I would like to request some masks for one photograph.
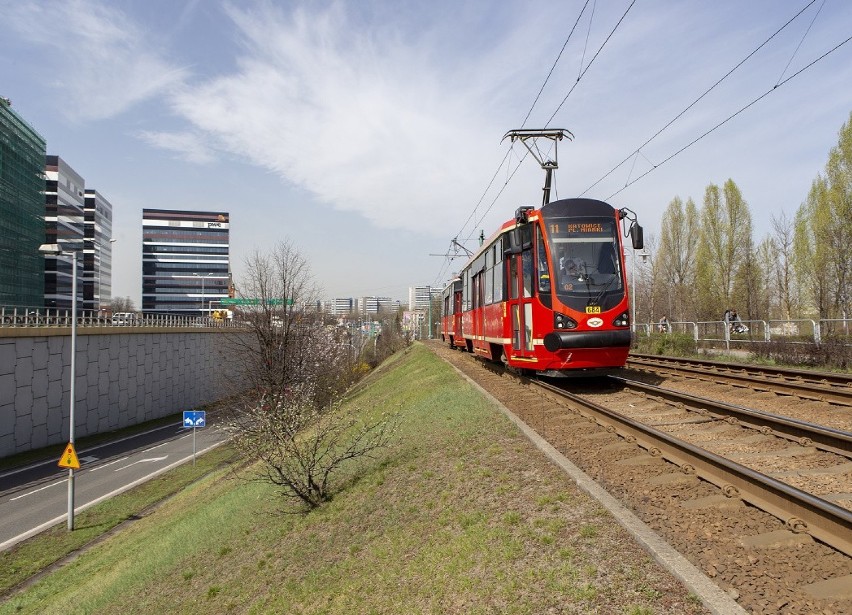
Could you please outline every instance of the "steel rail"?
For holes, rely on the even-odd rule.
[[[530,381],[535,385],[563,400],[570,400],[580,414],[646,449],[653,456],[659,456],[677,465],[686,473],[695,475],[717,486],[729,497],[738,497],[780,519],[792,531],[806,534],[852,557],[852,512],[773,478],[686,442],[544,382]]]
[[[852,388],[852,376],[840,373],[791,368],[716,361],[702,359],[635,353],[631,352],[630,358],[665,361],[680,364],[690,364],[716,368],[728,368],[732,370],[746,370],[786,378],[797,378],[816,383],[832,383]]]
[[[852,433],[753,409],[708,399],[632,380],[618,376],[610,376],[610,378],[632,389],[679,404],[687,405],[722,416],[734,418],[739,422],[765,432],[767,428],[791,439],[803,446],[812,446],[848,457],[852,457]]]
[[[808,376],[803,376],[788,370],[786,378],[794,378],[798,380],[777,380],[782,376],[780,372],[768,372],[761,367],[753,367],[740,364],[724,364],[691,360],[683,360],[666,357],[641,357],[631,356],[627,363],[628,367],[656,367],[677,372],[695,375],[701,378],[725,379],[747,384],[749,388],[774,392],[786,395],[794,395],[802,398],[852,407],[852,378],[839,375],[828,375],[821,373]],[[807,377],[808,382],[800,381]]]

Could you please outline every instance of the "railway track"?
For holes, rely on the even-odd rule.
[[[665,459],[687,474],[693,474],[719,487],[725,497],[737,497],[779,518],[790,531],[808,534],[852,558],[852,510],[844,509],[825,498],[852,501],[852,483],[845,482],[844,475],[852,476],[852,433],[843,432],[660,388],[621,378],[614,378],[628,393],[609,399],[606,408],[583,396],[568,392],[563,385],[535,381],[531,384],[568,401],[585,417],[620,435],[626,442],[638,444],[651,455]],[[785,475],[805,478],[799,488],[761,471],[779,466],[785,467]],[[701,438],[709,431],[724,438],[712,440]],[[791,472],[789,468],[799,457],[799,472]],[[838,479],[826,484],[822,479],[829,475]]]
[[[466,354],[440,347],[439,354],[480,383],[555,447],[599,481],[753,613],[852,612],[852,446],[850,431],[813,424],[821,421],[795,419],[742,405],[753,397],[742,379],[726,403],[705,396],[726,398],[719,387],[695,381],[693,395],[623,378],[542,383],[516,378]],[[845,406],[812,400],[804,402],[787,394],[782,398],[796,406],[813,406],[815,417],[847,412]],[[764,390],[758,398],[777,408],[780,404]],[[657,372],[654,381],[668,386],[670,377]],[[693,379],[681,372],[674,379]]]
[[[779,395],[790,396],[848,407],[852,407],[852,377],[843,374],[792,369],[716,362],[707,360],[688,359],[650,355],[631,354],[628,360],[627,367],[638,370],[673,374],[760,391],[772,392]]]

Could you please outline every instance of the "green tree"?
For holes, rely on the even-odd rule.
[[[734,180],[728,179],[721,190],[716,184],[707,185],[701,215],[701,226],[697,260],[698,264],[696,280],[699,305],[699,316],[703,318],[717,318],[720,313],[731,305],[734,298],[734,280],[740,267],[747,267],[742,275],[744,280],[743,299],[751,292],[750,281],[755,274],[752,250],[752,222],[748,206]]]
[[[828,185],[828,206],[830,211],[829,222],[826,229],[826,237],[832,253],[830,274],[837,281],[831,301],[832,315],[846,318],[850,317],[850,303],[852,299],[850,288],[852,284],[852,112],[849,121],[843,125],[839,134],[838,144],[830,152],[826,170]]]
[[[849,318],[850,312],[852,273],[852,113],[850,119],[842,127],[839,133],[838,144],[830,151],[824,175],[820,174],[813,182],[806,201],[797,211],[794,236],[795,272],[810,308],[820,318]]]
[[[660,247],[654,264],[665,286],[662,290],[670,300],[668,307],[669,317],[675,320],[684,320],[693,310],[693,290],[696,271],[698,224],[698,213],[694,202],[690,197],[685,205],[680,197],[675,197],[670,203],[663,215]]]

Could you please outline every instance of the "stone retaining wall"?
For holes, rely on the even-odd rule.
[[[76,368],[75,438],[116,429],[200,406],[216,399],[223,360],[216,343],[222,340],[220,331],[93,328],[78,328]],[[67,329],[0,330],[0,457],[50,445],[67,443],[69,432],[71,336]]]

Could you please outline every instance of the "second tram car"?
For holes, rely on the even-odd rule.
[[[643,247],[642,231],[633,212],[625,208],[617,209],[599,200],[577,198],[553,201],[539,208],[523,207],[475,252],[457,277],[443,290],[442,340],[492,361],[502,361],[518,371],[553,376],[584,374],[591,370],[624,367],[631,342],[630,317],[622,238],[630,235],[634,250]]]

